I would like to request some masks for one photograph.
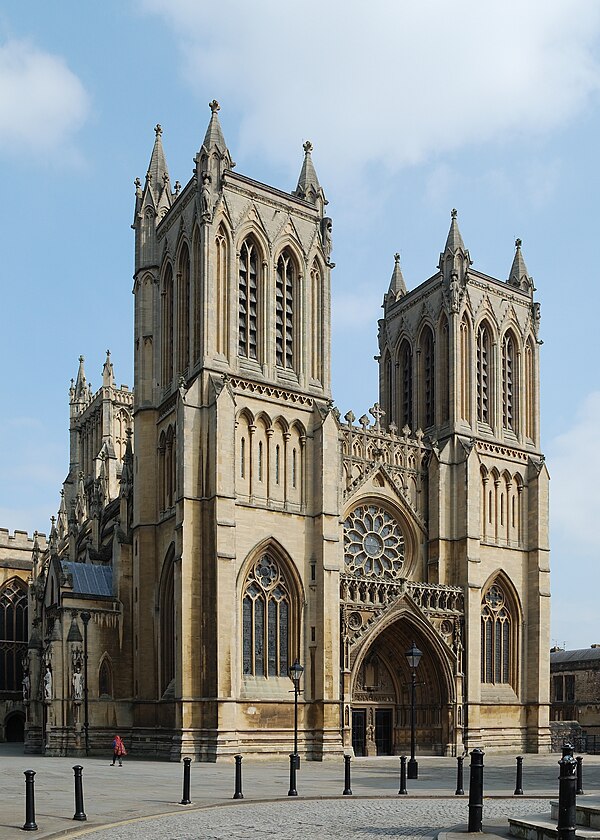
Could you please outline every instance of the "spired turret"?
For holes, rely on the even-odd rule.
[[[327,202],[323,190],[319,182],[311,155],[313,148],[311,141],[306,141],[303,145],[305,155],[297,186],[295,190],[292,194],[317,206],[321,213]]]
[[[532,278],[529,275],[523,256],[521,248],[522,244],[522,240],[518,237],[515,242],[515,254],[507,282],[510,285],[520,289],[525,292],[532,294],[534,290]]]
[[[445,282],[448,284],[455,275],[459,282],[463,283],[466,277],[469,267],[472,263],[469,253],[465,246],[457,221],[457,209],[451,210],[451,223],[444,250],[440,255],[438,267],[443,276]]]
[[[162,126],[158,123],[155,128],[155,140],[146,176],[143,190],[139,178],[135,182],[135,212],[132,227],[136,232],[136,242],[135,259],[136,271],[141,268],[154,266],[157,262],[155,229],[159,222],[172,205],[173,197],[170,185],[170,178],[162,142]]]
[[[199,193],[201,214],[203,221],[211,221],[214,207],[214,194],[221,189],[221,180],[225,171],[233,169],[235,165],[232,159],[225,140],[218,116],[220,105],[216,99],[210,102],[211,118],[201,147],[194,159],[196,165],[195,172],[197,187]]]
[[[408,292],[400,265],[400,254],[396,253],[394,256],[394,267],[388,290],[384,297],[384,307],[387,307],[403,296]]]

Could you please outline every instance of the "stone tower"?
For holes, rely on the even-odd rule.
[[[422,574],[427,583],[459,586],[464,591],[465,651],[461,682],[464,701],[461,717],[469,748],[479,744],[499,750],[515,743],[534,750],[548,748],[549,586],[548,543],[548,476],[540,446],[539,413],[539,303],[533,301],[534,288],[523,258],[520,239],[506,283],[475,270],[459,230],[456,211],[452,211],[450,231],[435,274],[408,293],[397,257],[379,329],[380,398],[388,423],[402,436],[417,428],[430,449],[427,477],[427,529]]]
[[[163,729],[162,748],[174,757],[184,754],[210,759],[241,750],[262,732],[258,750],[289,750],[293,713],[288,669],[296,657],[306,666],[301,722],[303,749],[316,757],[340,743],[337,667],[332,669],[339,643],[338,581],[337,426],[330,407],[330,280],[331,220],[325,216],[326,201],[311,158],[311,143],[304,143],[304,160],[296,189],[289,194],[237,174],[219,122],[217,101],[212,101],[210,121],[188,185],[171,187],[159,125],[144,187],[136,181],[135,232],[135,426],[136,484],[133,525],[134,591],[134,726],[141,741],[157,722]]]

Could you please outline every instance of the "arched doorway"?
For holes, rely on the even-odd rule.
[[[25,716],[22,712],[14,712],[5,718],[5,740],[8,742],[24,742]]]
[[[444,755],[453,740],[455,688],[449,659],[439,644],[406,619],[399,618],[381,630],[371,641],[367,640],[356,657],[352,671],[351,684],[351,711],[352,745],[356,755],[393,755],[407,752],[410,747],[411,701],[411,687],[412,671],[407,660],[406,653],[414,641],[423,653],[416,675],[415,717],[417,752]]]

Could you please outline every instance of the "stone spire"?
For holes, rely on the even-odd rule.
[[[87,391],[88,393],[84,367],[84,357],[82,354],[79,358],[79,366],[74,389],[74,401],[84,401],[87,397]]]
[[[102,381],[103,387],[113,387],[115,383],[114,382],[114,374],[113,367],[110,356],[110,350],[107,349],[106,354],[106,359],[103,367],[102,376]]]
[[[445,282],[449,282],[454,275],[459,282],[463,282],[465,278],[468,268],[472,263],[469,253],[465,246],[457,221],[457,209],[451,210],[451,223],[444,250],[440,255],[440,259],[438,267],[443,274]]]
[[[311,154],[313,147],[311,141],[306,141],[303,145],[305,155],[297,186],[295,190],[292,194],[312,203],[315,204],[320,200],[325,204],[324,194],[319,182],[313,162]]]
[[[235,166],[224,138],[218,115],[220,108],[219,102],[215,99],[209,103],[211,116],[201,148],[195,160],[198,173],[209,173],[214,182],[219,178],[225,170],[231,169]],[[220,161],[219,172],[212,172],[210,164],[211,156],[215,151]],[[213,189],[218,186],[213,182]]]
[[[169,179],[169,174],[163,147],[162,142],[162,127],[158,123],[155,128],[155,140],[146,176],[146,179],[149,180],[155,192],[162,189],[165,182],[165,174],[167,182]]]
[[[522,240],[517,238],[515,242],[515,246],[516,250],[512,265],[507,282],[510,285],[527,292],[533,291],[533,284],[532,279],[529,275],[521,250]]]
[[[396,300],[400,297],[406,294],[407,290],[400,265],[400,253],[395,253],[394,258],[395,262],[393,271],[387,296],[388,301],[392,302]]]

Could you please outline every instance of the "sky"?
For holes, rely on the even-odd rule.
[[[600,4],[585,0],[452,0],[301,1],[107,0],[97,3],[4,0],[0,9],[0,221],[2,306],[0,310],[0,528],[47,531],[68,466],[68,388],[82,353],[93,389],[99,387],[106,350],[110,348],[118,382],[132,384],[132,295],[134,178],[145,176],[157,122],[161,124],[171,181],[188,182],[209,118],[208,101],[218,99],[223,131],[238,171],[287,191],[295,188],[307,138],[314,144],[313,160],[333,217],[333,392],[341,413],[363,414],[377,399],[377,323],[398,250],[407,287],[413,288],[435,272],[454,206],[475,268],[503,280],[508,276],[518,236],[542,306],[542,443],[551,476],[552,642],[572,649],[598,642],[600,473],[599,271]]]

